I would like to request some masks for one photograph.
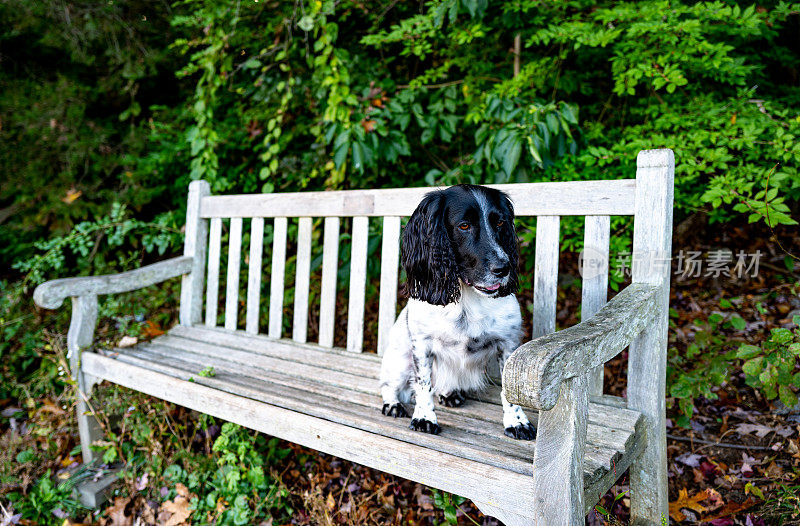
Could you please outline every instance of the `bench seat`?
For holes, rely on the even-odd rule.
[[[514,483],[530,488],[536,441],[518,441],[504,436],[498,386],[492,386],[459,408],[440,407],[437,411],[442,430],[438,437],[410,430],[408,418],[393,419],[382,415],[378,378],[381,359],[375,354],[350,352],[219,328],[178,326],[147,343],[83,354],[82,371],[95,381],[105,379],[284,439],[471,498],[480,506],[503,509],[506,515],[513,510],[530,510],[532,496],[522,491],[501,491]],[[595,398],[589,405],[583,479],[588,503],[596,502],[640,453],[643,446],[643,418],[639,413],[625,408],[622,399],[606,396]],[[454,470],[432,469],[434,464],[450,466],[464,476],[443,476]],[[214,376],[200,376],[200,371],[213,366]],[[323,436],[323,432],[350,435],[339,439]],[[296,427],[301,415],[309,428]],[[535,411],[528,411],[535,423]]]

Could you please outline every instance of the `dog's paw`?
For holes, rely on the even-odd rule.
[[[436,435],[440,433],[441,429],[439,425],[430,421],[425,419],[412,418],[409,428],[414,430]]]
[[[505,428],[504,434],[512,438],[520,440],[532,440],[536,438],[537,431],[535,427],[529,423],[525,424],[518,424],[515,426]]]
[[[386,404],[383,405],[382,412],[383,415],[390,416],[395,418],[402,417],[409,417],[409,415],[402,404],[397,403],[392,405]]]
[[[463,391],[458,390],[450,394],[445,396],[441,395],[439,397],[439,403],[447,407],[459,407],[463,405],[466,399]]]

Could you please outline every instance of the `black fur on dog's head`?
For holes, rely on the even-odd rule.
[[[488,297],[502,297],[515,293],[518,287],[518,244],[514,226],[514,212],[512,203],[506,194],[497,190],[475,185],[457,185],[444,190],[431,192],[425,196],[412,215],[403,232],[401,261],[408,277],[403,291],[410,297],[436,305],[444,305],[460,300],[460,280]]]

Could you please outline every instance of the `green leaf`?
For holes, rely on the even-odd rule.
[[[446,506],[444,511],[445,519],[449,524],[454,526],[458,524],[457,515],[455,506],[450,505]]]
[[[354,168],[362,172],[364,168],[364,152],[361,144],[355,141],[352,145],[353,163]]]
[[[27,463],[34,459],[34,453],[32,449],[26,449],[16,454],[16,461],[21,464]]]
[[[745,493],[751,493],[755,496],[762,500],[765,500],[765,497],[761,489],[757,487],[751,482],[747,482],[745,486]]]
[[[522,140],[516,136],[510,140],[514,141],[510,145],[503,159],[502,166],[504,171],[508,176],[512,176],[515,169],[519,161],[522,147]]]
[[[761,354],[762,351],[761,348],[756,346],[747,344],[742,344],[736,354],[737,358],[744,359],[750,359]]]
[[[762,372],[764,359],[762,356],[760,356],[749,360],[743,364],[742,369],[747,375],[754,376],[758,376]]]
[[[786,385],[781,385],[778,390],[780,400],[788,407],[793,407],[798,404],[798,400],[797,396],[790,386]]]
[[[314,20],[312,16],[306,15],[301,18],[298,22],[297,26],[303,31],[308,32],[312,30],[314,26]]]
[[[734,314],[729,320],[732,327],[740,332],[746,328],[746,323],[744,319],[738,315]]]
[[[335,166],[338,168],[341,168],[345,161],[349,150],[349,143],[344,143],[335,149],[333,158]]]

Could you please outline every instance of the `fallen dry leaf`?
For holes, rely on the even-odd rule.
[[[740,504],[732,501],[730,501],[723,506],[715,515],[705,518],[702,522],[707,523],[743,511],[755,505],[758,501],[752,497],[748,497],[746,501]]]
[[[142,330],[143,335],[148,338],[153,338],[164,334],[165,332],[157,323],[151,320],[148,320],[145,322],[145,326]]]
[[[699,492],[691,498],[688,497],[688,493],[686,489],[680,489],[678,500],[669,503],[669,514],[672,519],[676,521],[682,521],[687,518],[681,510],[684,508],[692,510],[701,513],[706,511],[706,508],[699,503],[708,498],[708,493],[706,489]]]
[[[102,526],[133,526],[133,517],[130,513],[129,506],[131,499],[126,497],[116,497],[113,505],[106,510],[107,516],[101,523]]]
[[[758,438],[763,438],[772,431],[784,438],[789,436],[794,432],[791,428],[784,426],[771,427],[759,424],[743,423],[737,425],[735,429],[737,433],[745,435],[746,434],[755,433]]]
[[[187,520],[193,512],[190,508],[190,499],[195,495],[191,495],[185,485],[178,483],[175,488],[178,494],[174,500],[164,502],[161,506],[161,513],[159,513],[159,519],[166,518],[165,526],[176,526],[188,524]],[[167,519],[163,514],[163,512],[170,514]]]

